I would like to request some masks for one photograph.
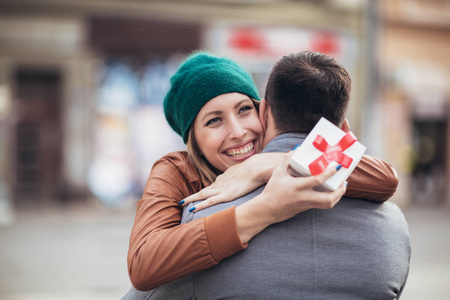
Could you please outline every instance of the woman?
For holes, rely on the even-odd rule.
[[[227,257],[246,248],[246,244],[251,238],[270,224],[289,218],[292,213],[289,203],[281,207],[257,203],[253,207],[271,209],[247,210],[241,207],[233,207],[204,218],[180,225],[182,208],[178,203],[216,181],[204,192],[189,198],[185,203],[200,198],[214,196],[210,202],[232,200],[267,182],[276,166],[286,162],[282,154],[255,154],[260,152],[263,132],[253,100],[259,100],[252,78],[231,60],[200,53],[190,56],[171,79],[172,87],[165,99],[164,108],[167,120],[174,130],[181,135],[188,146],[188,151],[171,153],[158,160],[154,165],[146,185],[143,197],[138,203],[135,223],[131,234],[128,261],[130,279],[137,289],[148,290],[170,281],[210,267]],[[346,195],[370,198],[374,186],[390,189],[384,197],[392,195],[396,187],[396,178],[387,164],[364,158],[349,180],[350,185]],[[297,178],[284,191],[283,199],[303,203],[296,213],[311,208],[331,208],[345,192],[344,186],[332,193],[319,193],[312,188],[333,175],[337,170],[328,170],[315,177]],[[218,133],[215,138],[202,139],[202,131],[213,127]],[[277,175],[278,184],[270,185],[280,188],[285,178]],[[226,187],[228,194],[219,192],[221,186]],[[207,109],[210,104],[215,105],[213,110]],[[351,190],[352,183],[359,189]],[[373,181],[367,185],[368,178]],[[234,182],[230,187],[230,178]],[[278,195],[278,191],[274,191],[273,195]],[[377,166],[370,166],[373,161]]]

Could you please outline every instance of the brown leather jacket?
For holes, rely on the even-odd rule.
[[[190,195],[197,192],[207,185],[201,179],[195,168],[188,162],[186,152],[173,152],[161,158],[154,164],[145,188],[142,199],[138,203],[134,225],[131,233],[128,256],[128,269],[130,278],[134,287],[139,290],[148,290],[178,278],[186,276],[218,264],[220,260],[246,248],[247,245],[242,244],[238,235],[234,207],[225,210],[189,223],[180,225],[182,209],[177,203]],[[362,198],[379,202],[387,201],[395,192],[399,182],[394,169],[387,163],[379,159],[365,155],[348,179],[348,185],[345,197]]]

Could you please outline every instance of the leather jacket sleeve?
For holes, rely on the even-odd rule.
[[[128,257],[128,270],[131,282],[137,290],[149,290],[175,279],[189,275],[217,264],[221,260],[245,248],[241,242],[238,234],[234,207],[185,224],[180,224],[182,209],[177,203],[184,198],[200,190],[203,186],[195,170],[186,161],[186,152],[175,152],[165,156],[154,164],[145,188],[142,199],[138,202],[136,215],[130,238]]]
[[[361,198],[379,202],[384,202],[394,195],[399,182],[397,174],[394,168],[386,162],[378,158],[367,155],[364,155],[348,179],[348,184],[345,196],[352,198]]]

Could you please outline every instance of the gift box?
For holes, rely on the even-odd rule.
[[[344,132],[326,119],[322,117],[301,145],[295,151],[290,161],[290,165],[297,176],[305,176],[318,175],[328,168],[335,167],[339,164],[343,165],[337,173],[327,180],[318,188],[319,190],[334,191],[348,178],[360,160],[366,149],[366,147],[359,143],[353,133],[349,132]]]

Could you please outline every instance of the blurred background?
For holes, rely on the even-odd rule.
[[[234,59],[252,74],[262,96],[271,66],[284,54],[306,50],[318,51],[335,57],[349,72],[353,81],[351,105],[347,114],[353,131],[368,148],[367,153],[382,158],[392,164],[398,172],[400,183],[397,192],[391,200],[403,209],[410,227],[413,250],[410,273],[402,299],[449,299],[450,288],[450,0],[315,0],[90,0],[0,0],[0,299],[119,299],[130,287],[126,266],[128,240],[134,217],[134,210],[154,161],[170,151],[186,149],[181,140],[166,124],[161,105],[172,75],[181,61],[193,50],[202,49]]]

